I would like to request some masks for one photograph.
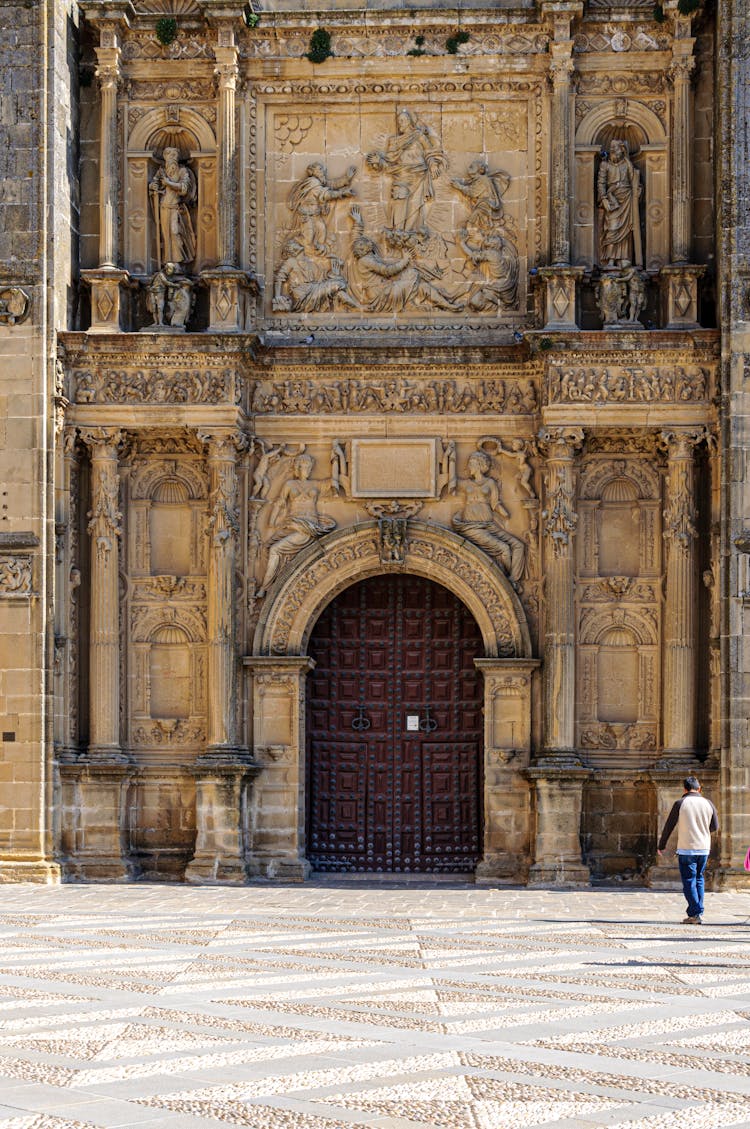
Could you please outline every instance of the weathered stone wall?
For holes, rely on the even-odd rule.
[[[722,640],[723,704],[721,797],[726,826],[722,842],[722,860],[728,884],[747,882],[741,865],[750,837],[750,677],[750,592],[748,518],[750,511],[750,478],[748,474],[750,395],[747,382],[750,365],[750,308],[748,304],[748,266],[750,259],[750,145],[747,132],[750,119],[750,27],[742,0],[723,0],[719,5],[719,85],[724,95],[717,103],[717,135],[721,149],[718,171],[719,199],[720,302],[722,329],[723,422],[722,433],[724,478],[722,535],[723,587]]]
[[[0,73],[3,85],[0,101],[0,285],[5,305],[0,307],[0,480],[3,484],[0,517],[0,711],[2,734],[0,758],[0,878],[52,879],[58,871],[52,860],[52,674],[54,647],[52,568],[55,544],[53,482],[55,370],[54,332],[68,327],[76,299],[77,151],[73,93],[77,63],[77,7],[63,2],[45,4],[3,3],[0,9]]]

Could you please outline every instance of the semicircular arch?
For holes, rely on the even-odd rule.
[[[170,136],[175,133],[175,126],[167,122],[167,107],[159,107],[145,113],[135,125],[129,136],[128,145],[129,152],[141,152],[154,148],[157,144],[155,140],[159,135]],[[216,137],[210,125],[199,113],[189,108],[181,108],[180,112],[179,133],[188,134],[195,138],[196,148],[203,153],[213,153],[216,148]]]
[[[631,123],[641,129],[645,135],[647,145],[660,146],[667,144],[664,128],[656,113],[643,103],[628,100],[627,111],[623,118],[623,125]],[[612,102],[604,101],[588,112],[582,119],[576,131],[575,142],[576,146],[587,146],[596,144],[602,132],[608,130],[612,125]]]
[[[450,590],[473,614],[482,635],[486,657],[531,658],[531,641],[523,607],[509,580],[480,548],[448,529],[410,520],[403,562],[382,562],[377,525],[372,521],[349,529],[334,531],[299,553],[292,566],[274,583],[257,626],[254,641],[254,655],[292,656],[305,654],[311,633],[322,611],[341,590],[372,575],[407,572],[426,577]]]

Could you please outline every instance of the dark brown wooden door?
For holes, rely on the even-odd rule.
[[[472,661],[484,653],[480,632],[471,614],[448,590],[425,579],[405,574],[366,579],[345,590],[326,609],[313,631],[309,652],[317,664],[308,681],[307,856],[316,869],[328,871],[449,872],[472,871],[481,853],[482,680]]]

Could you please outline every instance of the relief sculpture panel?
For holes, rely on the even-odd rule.
[[[265,303],[271,329],[302,324],[293,314],[316,315],[350,325],[379,318],[435,316],[521,317],[527,250],[524,239],[534,195],[529,190],[528,102],[507,99],[478,107],[459,104],[321,105],[317,113],[291,115],[307,127],[289,133],[290,106],[266,105],[266,135],[270,142],[259,180],[259,195],[265,195],[266,216],[264,257]],[[499,112],[511,106],[521,126],[512,137],[496,128]]]

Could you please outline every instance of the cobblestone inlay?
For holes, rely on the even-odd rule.
[[[5,954],[0,981],[0,1129],[102,1129],[143,1124],[180,1129],[225,1124],[264,1129],[407,1129],[533,1129],[554,1124],[652,1129],[724,1129],[750,1124],[750,986],[747,981],[750,933],[742,895],[708,895],[710,926],[698,932],[679,927],[681,899],[675,894],[640,891],[532,891],[421,884],[410,887],[323,885],[198,890],[165,886],[5,888],[0,930]]]

